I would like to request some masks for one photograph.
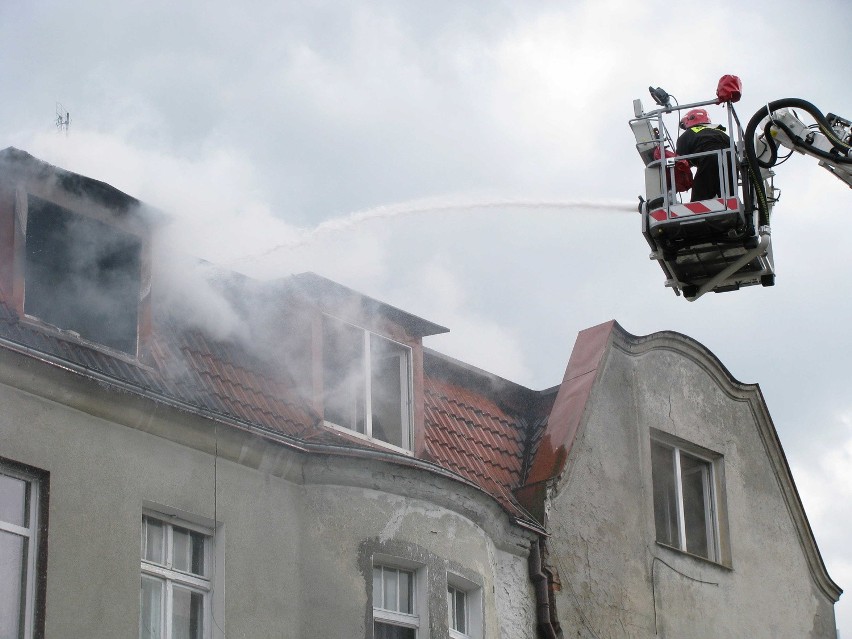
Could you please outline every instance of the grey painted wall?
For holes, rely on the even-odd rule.
[[[446,575],[448,571],[481,587],[485,637],[534,638],[534,600],[527,576],[526,553],[531,536],[515,526],[493,500],[472,487],[424,471],[373,460],[297,453],[248,433],[239,432],[102,386],[24,358],[1,354],[0,369],[0,456],[50,472],[49,527],[46,610],[46,637],[111,639],[138,635],[141,513],[148,507],[216,525],[217,561],[215,619],[231,638],[280,637],[290,639],[370,637],[371,554],[417,562],[427,571],[430,596],[426,611],[432,637],[447,637]]]
[[[834,638],[833,602],[818,585],[806,555],[806,547],[787,502],[768,447],[758,421],[761,405],[757,391],[730,383],[716,363],[692,343],[670,336],[629,352],[631,345],[610,349],[563,476],[550,497],[548,523],[553,533],[548,545],[564,586],[556,599],[566,636],[638,638],[659,636],[672,638],[727,637],[760,638],[791,637]],[[651,428],[668,433],[723,455],[723,494],[730,538],[728,567],[656,544],[650,461]]]

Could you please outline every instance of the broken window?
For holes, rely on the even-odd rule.
[[[137,353],[138,308],[141,285],[141,239],[103,222],[76,213],[52,203],[29,195],[26,231],[26,255],[24,279],[24,313],[65,330],[76,332],[84,338],[132,355]]]
[[[411,355],[408,347],[351,325],[326,317],[323,333],[324,411],[326,421],[404,449],[411,449],[410,417]]]
[[[651,446],[656,538],[658,542],[715,561],[719,561],[713,467],[713,461],[685,451],[678,447],[657,441],[652,441]]]

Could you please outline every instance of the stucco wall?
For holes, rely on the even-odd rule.
[[[306,513],[303,532],[304,556],[303,592],[306,611],[315,616],[313,624],[305,625],[303,637],[321,639],[328,637],[371,637],[370,617],[364,613],[371,607],[372,557],[383,557],[378,563],[393,565],[395,559],[413,562],[426,571],[418,584],[429,589],[428,608],[419,612],[427,617],[429,632],[423,635],[436,639],[448,639],[446,590],[448,571],[478,585],[481,592],[485,637],[535,638],[533,596],[526,573],[526,559],[519,546],[511,552],[498,548],[489,536],[469,519],[431,502],[371,488],[321,484],[306,486]],[[371,473],[377,484],[389,479],[384,471],[377,469]],[[409,479],[394,472],[397,481],[405,482]]]
[[[206,424],[201,419],[68,377],[68,386],[56,386],[56,370],[43,379],[37,363],[0,359],[0,403],[0,456],[50,472],[46,637],[128,638],[138,635],[140,518],[144,508],[162,509],[217,523],[216,541],[219,551],[217,597],[224,591],[224,610],[216,609],[216,624],[223,626],[228,637],[318,638],[371,636],[369,599],[372,577],[369,568],[373,552],[410,559],[426,566],[434,599],[428,605],[433,637],[446,637],[446,572],[451,572],[481,586],[486,637],[534,638],[534,598],[526,576],[526,552],[529,536],[513,525],[492,499],[469,486],[416,469],[397,467],[381,461],[296,453],[252,435]],[[39,388],[52,389],[51,400],[40,396]],[[121,414],[119,422],[104,417]]]
[[[820,590],[809,566],[800,536],[756,420],[757,392],[725,381],[726,373],[694,346],[673,338],[633,349],[633,355],[618,347],[610,350],[564,474],[549,503],[550,549],[564,588],[556,597],[563,628],[580,637],[809,637],[834,638],[833,606],[827,595]],[[722,455],[730,546],[730,568],[656,544],[651,485],[650,446],[651,428],[671,434]]]

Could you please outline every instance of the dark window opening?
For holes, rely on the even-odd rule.
[[[139,299],[141,287],[141,239],[107,224],[81,215],[31,195],[28,199],[24,303],[24,312],[45,322],[77,333],[84,338],[132,355],[136,355]]]

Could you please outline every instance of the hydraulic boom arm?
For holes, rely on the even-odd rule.
[[[830,113],[825,117],[813,104],[797,98],[788,98],[769,103],[755,114],[747,127],[746,136],[747,152],[750,168],[756,172],[758,168],[768,170],[778,162],[778,144],[794,151],[817,158],[820,166],[825,168],[852,188],[852,122]],[[815,123],[809,126],[804,123],[792,109],[798,109],[807,113],[814,119]]]

